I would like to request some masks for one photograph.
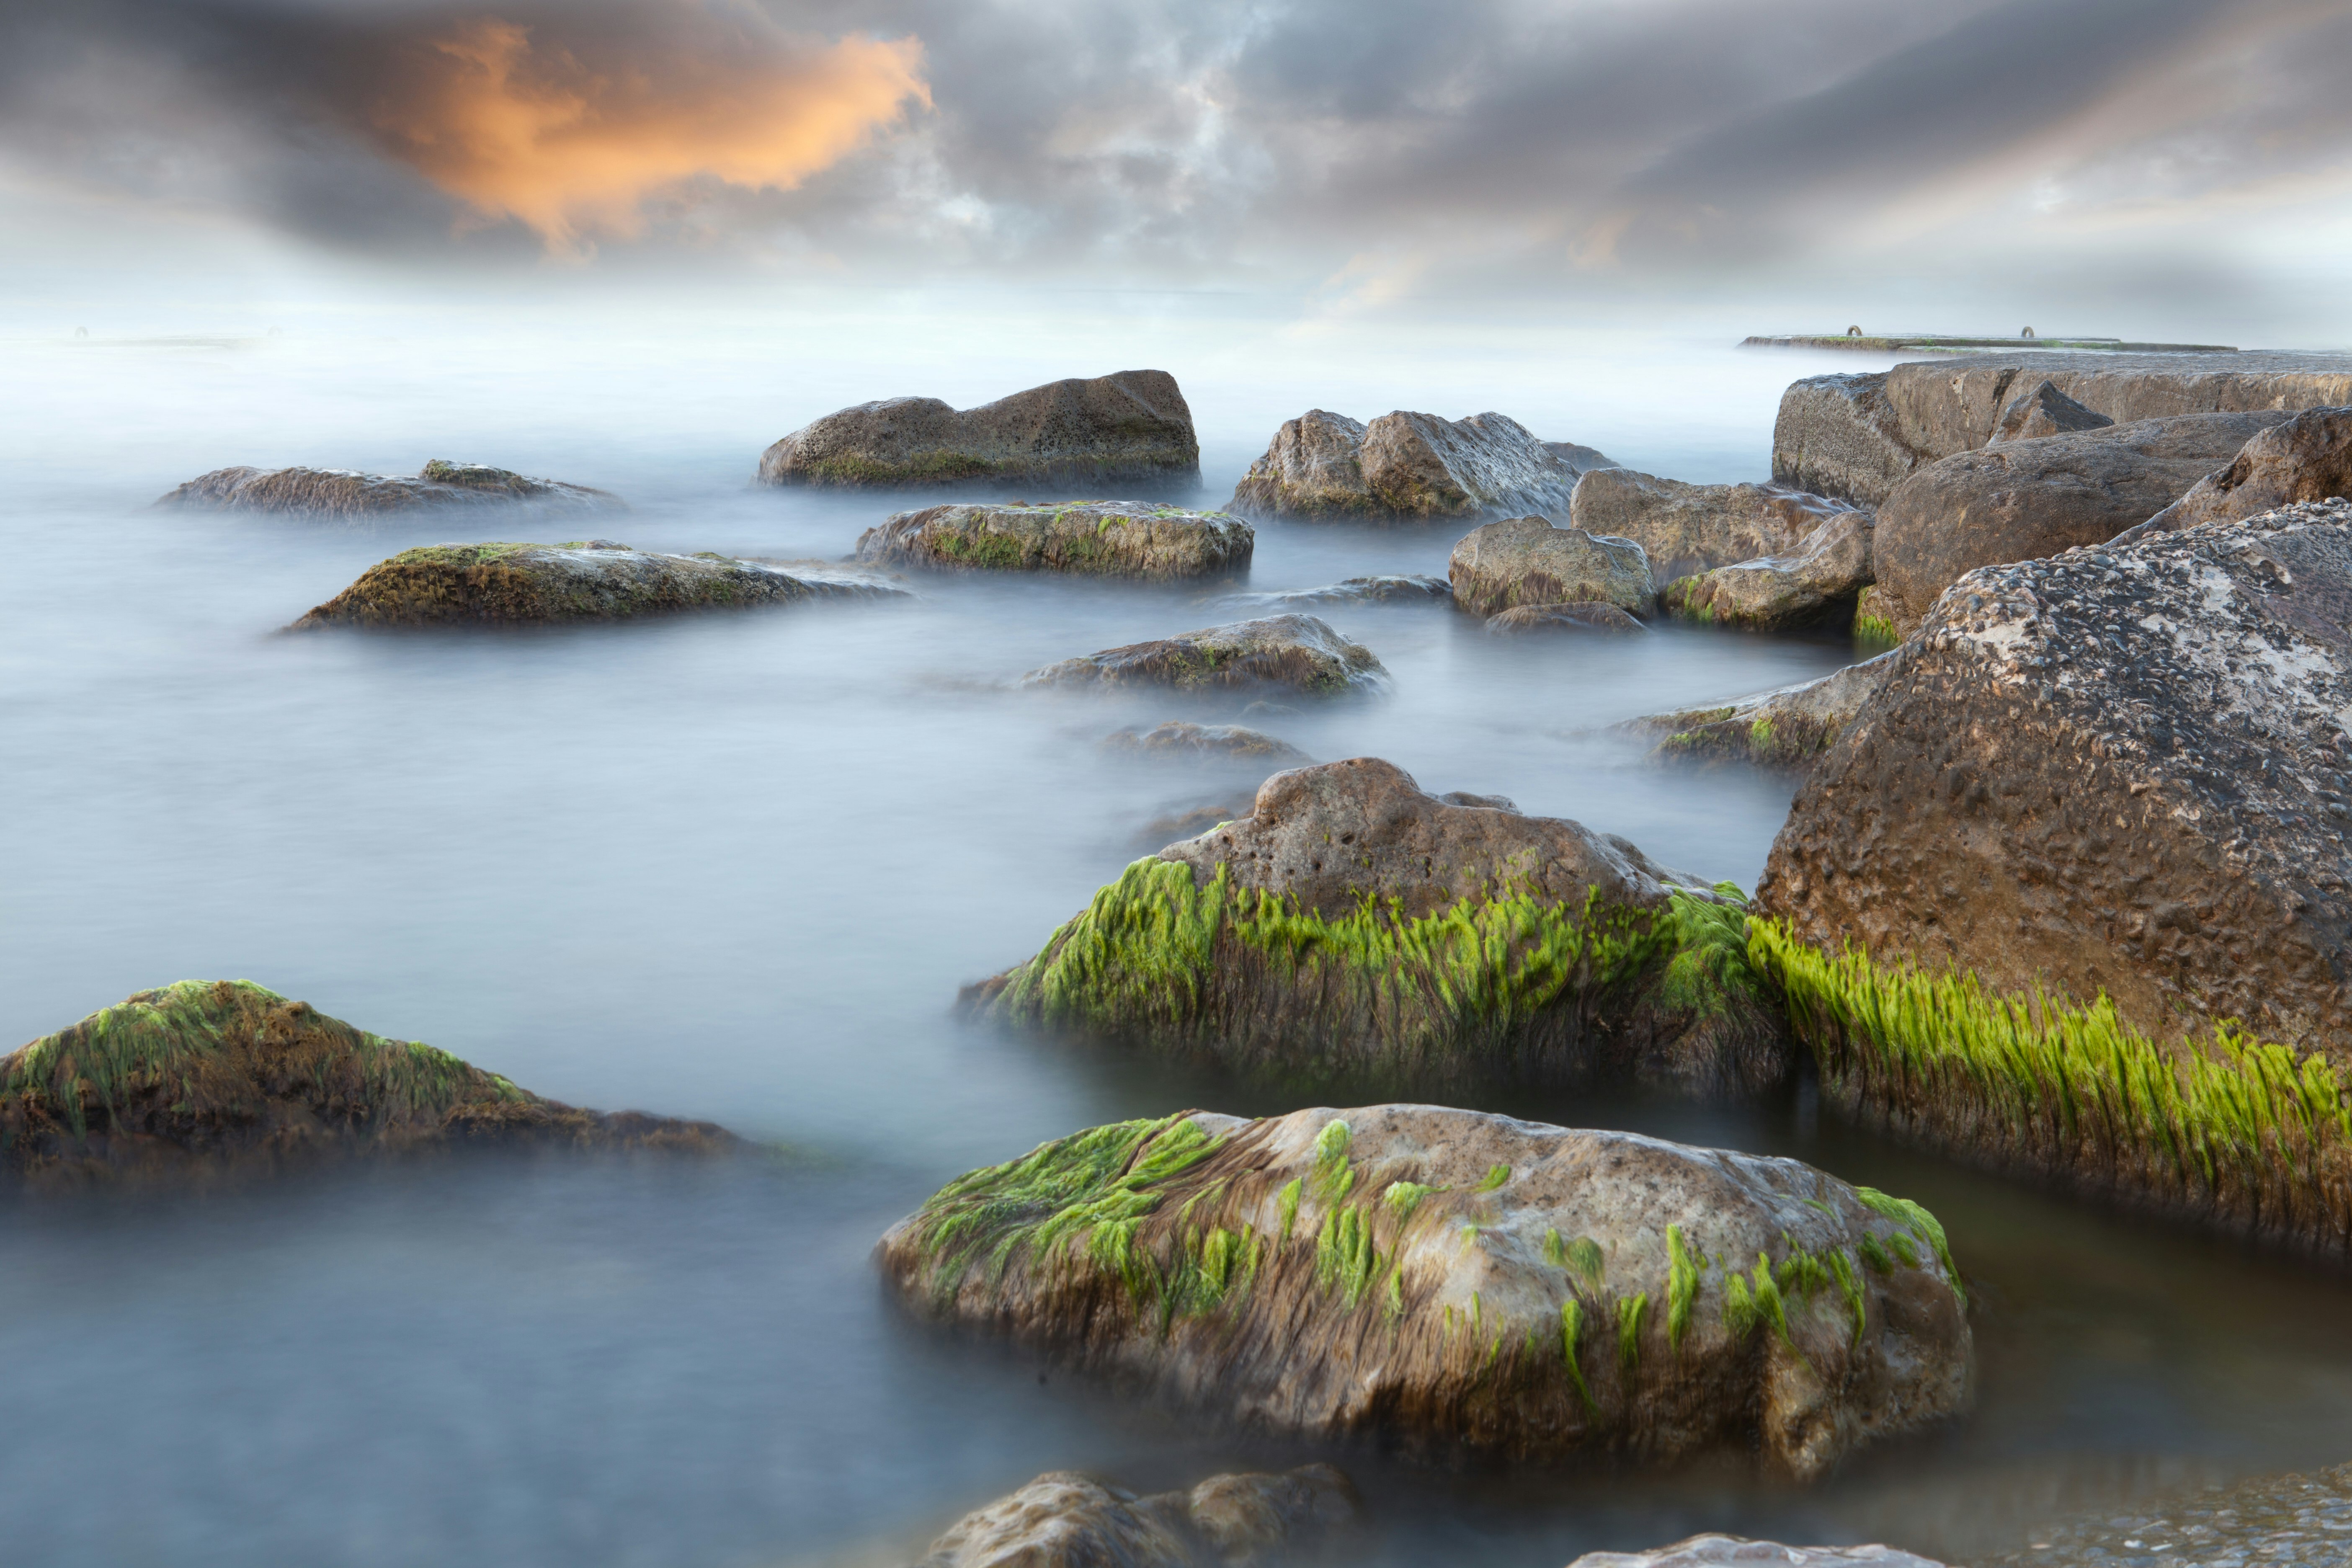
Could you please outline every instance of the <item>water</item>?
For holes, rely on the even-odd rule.
[[[1202,426],[1213,505],[1280,419],[1308,406],[1503,411],[1641,467],[1703,480],[1760,476],[1779,386],[1838,358],[1741,354],[1654,334],[1544,330],[1370,344],[1171,311],[929,316],[869,302],[810,323],[312,320],[284,336],[72,343],[31,333],[6,347],[1,579],[0,1026],[22,1041],[137,989],[187,976],[248,976],[378,1032],[429,1040],[564,1100],[711,1119],[796,1152],[734,1166],[494,1161],[342,1173],[201,1202],[79,1198],[0,1211],[0,1358],[10,1369],[0,1509],[14,1560],[61,1564],[767,1564],[887,1554],[1045,1468],[1087,1467],[1148,1487],[1315,1453],[1233,1441],[910,1330],[885,1308],[866,1263],[872,1239],[946,1176],[1087,1123],[1198,1104],[1246,1112],[1291,1109],[1206,1079],[962,1029],[948,1015],[956,987],[1022,958],[1139,851],[1153,817],[1232,797],[1251,777],[1135,765],[1096,748],[1115,727],[1229,710],[1016,692],[1012,679],[1055,658],[1226,619],[1212,590],[1006,579],[921,581],[919,601],[563,630],[384,637],[274,634],[386,553],[457,536],[612,536],[643,547],[835,559],[894,501],[747,489],[764,443],[840,403],[918,389],[968,403],[1058,374],[1155,363],[1180,374]],[[1746,1111],[1496,1095],[1494,1108],[1786,1153],[1930,1203],[1987,1303],[1977,1409],[1964,1424],[1866,1453],[1824,1488],[1791,1495],[1732,1476],[1423,1475],[1340,1455],[1379,1494],[1384,1560],[1537,1565],[1715,1527],[1963,1552],[2010,1542],[2053,1510],[2211,1476],[2340,1461],[2352,1448],[2345,1281],[2062,1203],[1910,1155],[1823,1121],[1804,1098]],[[1255,720],[1316,756],[1384,755],[1435,790],[1475,789],[1625,836],[1683,869],[1752,883],[1789,798],[1770,779],[1654,772],[1607,724],[1824,673],[1853,656],[1841,642],[1664,632],[1639,642],[1489,638],[1446,608],[1335,605],[1322,612],[1394,673],[1392,697]],[[617,489],[635,510],[588,525],[364,527],[153,514],[146,500],[205,468],[303,461],[409,471],[429,456],[488,461]],[[1265,525],[1246,588],[1264,592],[1376,572],[1442,572],[1455,531]]]

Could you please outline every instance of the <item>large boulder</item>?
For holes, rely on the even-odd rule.
[[[2352,407],[2311,409],[2252,436],[2227,467],[2202,479],[2179,500],[2142,525],[2149,531],[2172,531],[2212,522],[2234,521],[2292,504],[2352,496]]]
[[[1386,686],[1389,674],[1371,651],[1340,635],[1319,618],[1304,615],[1286,615],[1194,630],[1064,660],[1026,674],[1021,683],[1028,687],[1097,688],[1159,687],[1185,690],[1240,690],[1271,687],[1304,695],[1328,696],[1377,690]]]
[[[988,570],[1042,571],[1155,580],[1176,580],[1229,574],[1247,568],[1255,539],[1250,524],[1227,515],[1133,501],[1089,501],[1055,504],[954,504],[898,513],[859,537],[856,558],[863,563],[954,571]]]
[[[637,551],[611,541],[582,541],[555,545],[510,542],[434,545],[404,551],[372,567],[341,594],[296,620],[291,629],[309,630],[330,626],[402,627],[473,624],[520,624],[622,619],[696,610],[744,608],[835,598],[907,597],[902,589],[814,569],[792,573],[774,565],[706,553],[688,556]]]
[[[1986,444],[1990,447],[2018,439],[2032,439],[2110,426],[2116,423],[2115,419],[2088,408],[2057,390],[2053,383],[2043,379],[2032,391],[2019,395],[2006,405]]]
[[[1131,865],[1025,963],[966,991],[964,1006],[982,1017],[1134,1044],[1273,1080],[1363,1083],[1384,1090],[1516,1079],[1570,1085],[1641,1080],[1708,1095],[1746,1093],[1777,1083],[1789,1069],[1781,1022],[1745,966],[1744,910],[1735,894],[1658,866],[1626,840],[1595,834],[1574,821],[1525,815],[1501,797],[1427,794],[1393,763],[1361,758],[1279,773],[1261,784],[1248,814]]]
[[[1704,1534],[1664,1547],[1641,1552],[1595,1552],[1580,1556],[1569,1568],[1945,1568],[1940,1563],[1895,1548],[1881,1545],[1799,1547],[1719,1534]]]
[[[1889,672],[1891,655],[1884,654],[1820,679],[1763,692],[1724,704],[1646,716],[1619,726],[1627,733],[1655,740],[1650,755],[1660,762],[1749,764],[1799,772],[1810,769],[1832,747]]]
[[[1789,551],[1824,524],[1854,512],[1846,503],[1775,484],[1699,485],[1667,479],[1621,468],[1599,469],[1578,481],[1568,522],[1591,534],[1630,539],[1643,547],[1660,582]]]
[[[1970,574],[1948,592],[1798,795],[1759,888],[1752,953],[1779,977],[1822,1069],[1823,1094],[1858,1114],[1987,1163],[2015,1165],[2116,1198],[2335,1253],[2352,1251],[2352,1120],[2337,1085],[2352,1057],[2352,505],[2338,500]]]
[[[211,471],[176,488],[154,502],[158,508],[273,513],[304,513],[351,518],[413,510],[526,504],[551,510],[625,510],[625,503],[610,492],[554,480],[533,479],[506,469],[436,458],[427,462],[416,476],[383,476],[351,470],[297,467],[268,470],[241,466]]]
[[[1161,371],[1137,369],[1087,380],[1067,379],[1034,387],[974,408],[959,410],[934,397],[898,397],[837,410],[776,441],[761,457],[757,477],[763,484],[898,488],[977,481],[1066,483],[1198,476],[1199,448],[1189,407],[1173,377]]]
[[[1285,424],[1237,486],[1229,510],[1266,518],[1467,521],[1533,511],[1565,511],[1580,476],[1608,460],[1591,448],[1541,441],[1515,421],[1491,411],[1453,422],[1433,415],[1397,410],[1366,424],[1318,408]]]
[[[1351,1481],[1331,1465],[1313,1464],[1281,1474],[1231,1474],[1213,1477],[1187,1490],[1142,1496],[1072,1471],[1051,1472],[961,1519],[940,1537],[915,1568],[1236,1568],[1276,1561],[1321,1546],[1357,1519],[1360,1504]]]
[[[77,1186],[99,1181],[178,1183],[308,1164],[326,1158],[478,1145],[729,1151],[738,1142],[715,1125],[630,1114],[604,1115],[543,1099],[428,1045],[378,1037],[247,981],[186,981],[133,995],[0,1058],[0,1172],[41,1187]]]
[[[1003,1337],[1085,1373],[1139,1385],[1215,1420],[1318,1441],[1372,1437],[1412,1458],[1477,1453],[1510,1461],[1608,1453],[1660,1463],[1717,1451],[1802,1480],[1817,1478],[1855,1447],[1958,1412],[1966,1395],[1971,1344],[1960,1286],[1939,1226],[1925,1209],[1796,1163],[1433,1106],[1391,1104],[1247,1120],[1200,1111],[1092,1129],[952,1182],[881,1239],[883,1274],[909,1309],[935,1321]]]
[[[2168,507],[2217,466],[2230,462],[2250,438],[2289,416],[2280,412],[2181,416],[2000,445],[1941,459],[1920,469],[1896,488],[1880,509],[1872,545],[1872,567],[1884,613],[1907,636],[1950,583],[1979,566],[2051,556],[2072,546],[2102,544]]]
[[[1593,602],[1610,603],[1636,616],[1653,612],[1656,590],[1645,552],[1633,541],[1590,534],[1580,529],[1556,527],[1541,516],[1513,518],[1482,526],[1457,542],[1448,562],[1455,607],[1485,618],[1518,605]]]
[[[1764,630],[1790,629],[1827,622],[1851,623],[1861,591],[1873,584],[1873,519],[1870,513],[1848,510],[1822,523],[1787,552],[1739,563],[1667,583],[1660,596],[1664,606],[1679,616],[1723,626]]]

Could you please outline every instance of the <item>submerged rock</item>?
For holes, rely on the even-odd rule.
[[[1947,593],[1798,795],[1759,886],[1752,951],[1777,973],[1820,1066],[1822,1094],[1849,1111],[1990,1164],[2017,1166],[2125,1201],[2323,1251],[2352,1254],[2352,1107],[2339,1087],[2352,1059],[2352,504],[2337,500],[1969,574]]]
[[[2173,531],[2213,522],[2234,521],[2292,504],[2352,496],[2352,407],[2312,409],[2252,436],[2227,467],[2202,479],[2177,501],[2142,525],[2148,532]]]
[[[757,478],[763,483],[865,487],[908,487],[982,480],[1078,482],[1198,475],[1199,449],[1189,408],[1173,377],[1161,371],[1139,369],[1092,379],[1060,380],[961,412],[935,397],[898,397],[838,410],[777,441],[761,457]]]
[[[1248,814],[1132,865],[1025,963],[966,991],[963,1005],[976,1016],[1135,1044],[1287,1084],[1323,1079],[1392,1087],[1476,1083],[1504,1077],[1569,1085],[1642,1080],[1706,1094],[1742,1094],[1779,1082],[1789,1068],[1783,1024],[1746,968],[1743,906],[1735,896],[1656,865],[1627,840],[1596,835],[1573,821],[1524,815],[1501,797],[1427,795],[1401,769],[1374,758],[1280,772],[1261,784]]]
[[[1185,721],[1169,721],[1144,731],[1130,727],[1113,732],[1100,743],[1105,751],[1136,757],[1263,763],[1285,767],[1311,762],[1306,753],[1287,742],[1255,730],[1230,724],[1203,725]]]
[[[294,622],[291,629],[305,630],[340,625],[378,627],[606,620],[707,609],[740,608],[833,598],[908,597],[902,590],[863,579],[789,573],[776,566],[708,553],[688,556],[636,551],[610,541],[582,541],[555,545],[507,542],[426,546],[400,552],[371,568],[342,593]]]
[[[625,503],[610,492],[559,481],[529,478],[506,469],[435,458],[427,462],[416,476],[381,476],[356,471],[295,467],[271,470],[240,467],[215,470],[181,485],[153,503],[161,508],[285,513],[299,512],[350,517],[408,510],[531,503],[547,510],[625,510]]]
[[[1521,605],[1487,617],[1484,626],[1490,635],[1507,636],[1559,632],[1641,633],[1646,630],[1642,622],[1612,604],[1588,602]]]
[[[740,1146],[732,1136],[709,1123],[583,1110],[536,1096],[430,1046],[378,1037],[249,982],[187,981],[136,994],[0,1059],[0,1171],[46,1185],[73,1185],[103,1179],[179,1180],[310,1163],[322,1158],[467,1145],[524,1145],[721,1152]]]
[[[1452,585],[1443,578],[1416,574],[1385,574],[1346,579],[1339,583],[1308,589],[1234,595],[1218,601],[1222,604],[1276,613],[1321,605],[1376,603],[1431,604],[1451,602]]]
[[[959,1521],[938,1539],[916,1568],[1234,1568],[1277,1560],[1295,1551],[1318,1547],[1357,1519],[1360,1504],[1351,1481],[1331,1465],[1313,1464],[1281,1474],[1247,1473],[1215,1476],[1187,1491],[1141,1496],[1071,1471],[1050,1472]]]
[[[1557,528],[1543,517],[1522,517],[1487,524],[1472,531],[1454,545],[1448,565],[1456,607],[1485,618],[1520,605],[1593,602],[1610,603],[1637,616],[1653,610],[1656,595],[1647,557],[1639,545],[1628,540],[1592,536],[1577,528]]]
[[[1325,696],[1375,690],[1386,685],[1389,674],[1372,653],[1312,616],[1288,615],[1180,633],[1171,637],[1117,647],[1058,662],[1025,675],[1021,683],[1028,687],[1098,687],[1160,686],[1189,690],[1281,688],[1307,695]]]
[[[1565,510],[1580,474],[1608,461],[1591,448],[1541,441],[1515,421],[1491,411],[1453,422],[1433,415],[1397,410],[1366,424],[1317,408],[1282,426],[1268,448],[1241,479],[1228,508],[1243,514],[1272,518],[1465,521],[1529,511]]]
[[[1626,1552],[1602,1552],[1582,1554],[1568,1568],[1944,1568],[1943,1564],[1893,1547],[1877,1544],[1841,1547],[1797,1547],[1719,1534],[1705,1534],[1652,1551]]]
[[[1248,1121],[1201,1111],[1093,1129],[952,1182],[881,1239],[884,1276],[909,1309],[934,1320],[1002,1336],[1085,1373],[1140,1385],[1215,1419],[1315,1440],[1369,1438],[1416,1458],[1475,1452],[1515,1461],[1600,1452],[1659,1462],[1710,1451],[1759,1457],[1769,1470],[1809,1480],[1864,1443],[1957,1413],[1966,1396],[1971,1339],[1943,1230],[1924,1209],[1790,1161],[1684,1146],[1633,1133],[1572,1130],[1431,1105],[1379,1105]]]
[[[2345,1562],[2347,1542],[2352,1542],[2352,1464],[2318,1472],[2264,1477],[2188,1495],[2145,1501],[2035,1528],[2030,1546],[1974,1558],[1975,1568],[2139,1568],[2143,1563],[2179,1568],[2329,1568]]]
[[[1793,770],[1808,770],[1831,748],[1891,669],[1891,653],[1841,669],[1829,676],[1743,698],[1728,704],[1647,716],[1621,726],[1633,734],[1658,737],[1650,755],[1661,761],[1742,763]]]
[[[1664,605],[1675,615],[1704,622],[1758,630],[1789,629],[1833,621],[1851,622],[1860,593],[1873,583],[1873,519],[1869,513],[1848,510],[1822,524],[1788,552],[1740,563],[1668,583],[1660,595]]]
[[[2091,410],[2058,390],[2053,383],[2044,379],[2030,392],[2020,395],[2006,405],[1986,444],[1990,447],[2018,439],[2029,439],[2111,426],[2115,419]]]
[[[1251,525],[1226,515],[1132,501],[1086,501],[1054,504],[957,504],[898,513],[860,536],[856,555],[860,563],[946,570],[1061,571],[1072,574],[1168,580],[1222,574],[1247,567],[1255,546]]]
[[[1790,551],[1825,524],[1854,513],[1848,504],[1776,484],[1696,485],[1617,468],[1589,473],[1577,486],[1568,521],[1593,535],[1626,538],[1642,546],[1656,575],[1663,581]]]

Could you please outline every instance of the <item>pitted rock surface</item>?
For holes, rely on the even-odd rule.
[[[1358,518],[1395,521],[1471,521],[1528,511],[1566,510],[1578,479],[1588,469],[1608,460],[1588,447],[1540,441],[1516,421],[1490,411],[1454,422],[1430,414],[1395,411],[1365,424],[1318,408],[1286,423],[1238,485],[1228,509],[1244,515],[1276,518]]]
[[[1507,636],[1565,632],[1581,634],[1594,633],[1637,634],[1647,631],[1642,622],[1614,605],[1587,601],[1575,603],[1521,605],[1489,616],[1484,625],[1490,635]]]
[[[1255,531],[1238,518],[1145,502],[1100,500],[1058,503],[954,504],[895,514],[859,538],[856,557],[861,563],[948,571],[995,570],[1045,571],[1153,580],[1175,580],[1234,573],[1247,567],[1254,551]]]
[[[1705,1534],[1651,1551],[1625,1552],[1603,1552],[1586,1553],[1576,1560],[1569,1568],[1944,1568],[1943,1564],[1893,1547],[1878,1544],[1842,1547],[1799,1547],[1719,1534]]]
[[[1455,544],[1448,563],[1455,607],[1484,618],[1520,605],[1593,602],[1610,603],[1638,617],[1654,609],[1655,587],[1645,552],[1633,541],[1589,534],[1580,529],[1556,527],[1541,516],[1529,516],[1491,523],[1473,531]]]
[[[2031,391],[2012,399],[2003,410],[1986,445],[1994,446],[2019,439],[2029,439],[2110,426],[2116,421],[2086,407],[2058,390],[2053,382],[2042,380]]]
[[[1737,763],[1794,770],[1810,769],[1830,749],[1884,680],[1893,655],[1884,654],[1820,679],[1749,696],[1727,704],[1649,716],[1628,721],[1620,728],[1633,734],[1657,739],[1650,755],[1660,762]]]
[[[422,510],[511,506],[521,503],[553,510],[626,510],[625,503],[611,492],[554,480],[533,479],[506,469],[434,458],[415,476],[383,476],[351,470],[296,467],[271,470],[239,466],[209,472],[178,487],[154,502],[158,508],[352,517]]]
[[[1972,969],[1993,990],[2018,993],[2042,983],[2084,1001],[2104,990],[2129,1023],[2163,1040],[2232,1017],[2260,1036],[2352,1063],[2352,504],[2338,500],[1970,574],[1948,592],[1915,638],[1892,654],[1885,681],[1799,794],[1758,889],[1758,906],[1827,950],[1854,940],[1878,959]]]
[[[1188,690],[1241,690],[1269,686],[1315,697],[1375,691],[1386,687],[1389,673],[1370,649],[1345,637],[1316,616],[1285,615],[1181,633],[1171,637],[1117,647],[1058,662],[1024,676],[1024,687],[1097,687],[1161,686]]]
[[[1073,1471],[1050,1472],[961,1519],[940,1537],[916,1568],[1242,1568],[1318,1546],[1356,1520],[1360,1503],[1349,1478],[1330,1465],[1312,1464],[1281,1474],[1247,1473],[1214,1476],[1188,1491],[1143,1496]]]
[[[1612,467],[1598,470],[1580,479],[1570,508],[1569,523],[1591,534],[1629,539],[1642,546],[1659,582],[1792,551],[1826,523],[1855,514],[1847,503],[1776,484],[1696,485]]]
[[[1787,552],[1738,563],[1668,583],[1661,595],[1663,604],[1675,615],[1725,626],[1763,630],[1793,628],[1830,621],[1851,621],[1860,592],[1873,582],[1873,518],[1866,512],[1846,509],[1819,526]]]
[[[2251,437],[2227,468],[2207,476],[2175,503],[2142,525],[2148,531],[2173,531],[2250,516],[2286,505],[2352,496],[2352,406],[2308,410]]]

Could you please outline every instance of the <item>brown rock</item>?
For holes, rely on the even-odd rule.
[[[2020,395],[2006,406],[1986,445],[1994,446],[2019,439],[2031,439],[2109,426],[2116,421],[2084,406],[2059,391],[2052,382],[2043,379],[2032,392]]]
[[[1043,571],[1164,581],[1223,574],[1246,569],[1255,545],[1251,525],[1223,513],[1206,512],[1136,501],[1087,501],[1060,503],[955,504],[898,513],[860,536],[856,555],[859,563],[951,571],[991,570]]]
[[[1161,686],[1191,690],[1241,689],[1270,686],[1317,697],[1377,690],[1386,685],[1389,674],[1370,650],[1342,637],[1317,616],[1288,615],[1196,630],[1062,661],[1023,677],[1024,687],[1097,687]]]
[[[2179,500],[2143,525],[2149,532],[2174,531],[2211,522],[2234,521],[2287,505],[2352,496],[2352,406],[2308,410],[2252,436],[2227,467],[2202,479]]]
[[[1491,412],[1453,422],[1429,414],[1395,411],[1366,424],[1318,408],[1286,423],[1237,487],[1228,509],[1245,515],[1300,519],[1357,518],[1384,521],[1468,521],[1527,511],[1565,510],[1580,475],[1607,459],[1589,447],[1539,441],[1516,421]]]
[[[1820,679],[1747,697],[1727,704],[1649,716],[1629,721],[1621,728],[1635,735],[1657,738],[1651,755],[1661,762],[1716,763],[1734,763],[1799,771],[1810,769],[1832,747],[1889,672],[1891,655],[1883,655]]]
[[[1620,468],[1597,470],[1579,481],[1570,509],[1570,524],[1594,535],[1629,539],[1642,546],[1659,582],[1791,551],[1823,525],[1854,511],[1848,504],[1776,484],[1697,485],[1659,478]]]
[[[1351,1481],[1332,1466],[1315,1463],[1281,1474],[1229,1474],[1211,1478],[1190,1490],[1143,1497],[1073,1472],[1053,1472],[964,1517],[936,1541],[917,1568],[1238,1568],[1274,1561],[1296,1551],[1318,1547],[1356,1520],[1360,1505]]]
[[[1783,394],[1777,414],[1773,439],[1772,475],[1774,481],[1806,491],[1875,506],[1918,467],[1946,454],[1926,450],[1915,443],[1887,395],[1886,373],[1825,374],[1794,382]]]
[[[1614,605],[1589,601],[1577,603],[1521,605],[1488,617],[1484,625],[1490,635],[1511,636],[1551,632],[1641,633],[1647,630],[1641,622]]]
[[[1456,607],[1485,618],[1518,605],[1606,602],[1637,616],[1654,610],[1656,592],[1643,548],[1630,541],[1591,535],[1577,528],[1557,528],[1542,517],[1523,517],[1490,523],[1472,531],[1454,545],[1448,564]]]
[[[1749,629],[1778,630],[1852,619],[1860,592],[1872,584],[1873,519],[1868,512],[1846,510],[1822,524],[1788,552],[1740,563],[1669,583],[1660,595],[1664,606],[1678,616]]]
[[[559,481],[532,479],[502,468],[435,459],[428,461],[415,477],[389,477],[348,470],[290,468],[273,470],[239,467],[212,471],[176,488],[153,503],[159,508],[356,517],[419,510],[441,510],[528,504],[551,510],[626,510],[625,503],[610,492]]]
[[[1169,721],[1144,731],[1130,727],[1113,732],[1101,742],[1104,751],[1140,758],[1217,762],[1238,762],[1285,768],[1312,762],[1307,754],[1287,742],[1251,728],[1223,724],[1203,725],[1185,721]]]
[[[1221,605],[1264,613],[1282,613],[1334,604],[1435,604],[1452,601],[1452,586],[1445,579],[1420,574],[1383,574],[1347,579],[1315,588],[1233,595],[1216,601]]]
[[[1569,1568],[1945,1568],[1942,1564],[1901,1550],[1879,1544],[1842,1547],[1798,1547],[1718,1534],[1705,1534],[1652,1551],[1626,1552],[1601,1552],[1581,1555]]]

